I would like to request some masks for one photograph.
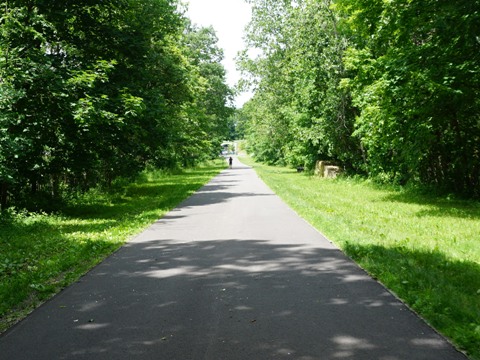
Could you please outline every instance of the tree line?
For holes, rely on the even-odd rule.
[[[55,1],[33,0],[0,0],[0,204],[2,209],[14,205],[21,205],[37,197],[55,198],[65,191],[85,190],[99,184],[110,184],[116,177],[133,177],[148,166],[167,168],[192,165],[217,152],[220,143],[228,131],[227,120],[231,113],[232,90],[226,85],[225,70],[221,64],[223,53],[217,45],[217,38],[213,28],[198,28],[185,17],[183,5],[177,0],[75,0]]]
[[[401,184],[412,182],[430,185],[446,190],[473,196],[480,195],[480,0],[419,0],[249,0],[253,8],[253,18],[247,29],[247,48],[239,57],[238,62],[245,74],[244,85],[255,88],[255,95],[236,116],[237,122],[245,133],[251,151],[260,161],[312,168],[318,159],[338,161],[348,172],[368,175],[386,182]]]

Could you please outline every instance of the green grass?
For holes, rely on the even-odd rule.
[[[115,191],[108,193],[97,190],[92,191],[71,201],[55,215],[18,213],[3,213],[0,219],[0,333],[22,318],[38,305],[74,281],[117,249],[130,238],[144,229],[193,193],[226,166],[222,161],[205,166],[175,174],[158,171],[145,173],[135,183],[117,187]]]
[[[243,162],[253,166],[261,178],[298,213],[324,234],[367,271],[395,293],[440,332],[449,338],[461,349],[467,352],[471,359],[480,360],[480,202],[452,199],[448,197],[438,197],[418,191],[377,185],[365,180],[343,178],[335,179],[323,179],[305,174],[297,174],[295,170],[268,166],[255,163],[244,157]]]

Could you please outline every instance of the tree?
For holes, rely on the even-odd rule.
[[[196,95],[195,100],[190,108],[189,117],[195,121],[189,130],[189,137],[195,132],[197,140],[192,143],[197,145],[196,153],[202,153],[214,156],[218,154],[221,142],[228,137],[228,119],[233,113],[233,91],[226,83],[226,71],[221,62],[224,58],[223,50],[218,47],[218,39],[213,27],[200,28],[194,25],[188,25],[185,39],[188,50],[188,56],[195,70],[197,86],[195,91]]]
[[[108,184],[118,176],[131,177],[150,164],[160,167],[173,167],[200,159],[199,154],[210,152],[216,139],[226,132],[229,113],[228,103],[231,92],[225,84],[225,72],[221,64],[221,51],[216,46],[216,38],[211,30],[198,31],[198,48],[189,43],[189,22],[183,17],[177,0],[147,0],[140,3],[134,0],[108,1],[91,0],[54,2],[50,3],[38,0],[1,0],[0,35],[0,197],[2,210],[6,207],[8,198],[19,206],[37,196],[58,196],[60,188],[85,189],[98,184]],[[201,49],[211,51],[206,58],[202,58]]]
[[[360,111],[355,135],[360,139],[367,153],[369,172],[405,183],[410,180],[421,181],[460,192],[479,193],[479,150],[480,128],[478,122],[479,105],[478,42],[477,36],[480,12],[480,1],[430,1],[414,2],[399,0],[386,2],[369,0],[356,1],[337,0],[338,9],[345,14],[345,27],[354,40],[346,58],[346,64],[351,73],[349,85],[352,90],[355,104]]]
[[[276,131],[266,137],[263,148],[281,145],[281,151],[275,152],[276,156],[275,161],[285,162],[293,166],[303,165],[312,168],[318,158],[340,160],[347,166],[353,168],[358,167],[361,160],[359,143],[350,137],[353,127],[354,112],[351,106],[349,93],[339,86],[344,75],[343,56],[346,45],[346,38],[339,32],[337,15],[332,11],[330,1],[305,1],[296,2],[252,1],[254,5],[254,16],[247,35],[249,47],[261,49],[263,55],[256,59],[240,58],[244,70],[251,73],[259,95],[254,103],[262,107],[258,121],[251,123],[251,137],[268,121],[272,122],[271,129]],[[260,146],[258,137],[250,143],[254,146]],[[278,142],[269,140],[279,134]],[[255,110],[250,113],[255,117]],[[254,151],[257,155],[262,152]]]
[[[261,55],[251,60],[245,50],[239,60],[257,94],[246,108],[249,145],[259,159],[311,167],[316,159],[332,159],[340,162],[351,171],[365,173],[374,178],[397,183],[418,182],[461,193],[480,196],[480,177],[479,73],[478,28],[480,12],[480,2],[463,0],[455,2],[432,0],[417,2],[405,0],[305,0],[291,1],[251,0],[255,12],[247,33],[248,49],[261,49]]]

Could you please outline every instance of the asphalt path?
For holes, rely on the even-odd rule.
[[[430,360],[466,360],[465,356],[455,349],[381,285],[375,281],[287,206],[259,179],[253,170],[241,164],[235,158],[233,169],[225,170],[199,191],[145,231],[73,285],[42,306],[0,338],[0,359],[30,360],[83,359],[104,359],[249,360],[281,359]]]

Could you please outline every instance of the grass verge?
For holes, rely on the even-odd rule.
[[[220,161],[202,167],[174,174],[159,171],[144,173],[136,182],[117,188],[115,192],[107,193],[95,190],[73,200],[55,215],[19,213],[11,212],[2,214],[0,221],[0,333],[23,318],[37,306],[73,282],[117,249],[134,235],[140,232],[197,190],[225,167],[225,163]]]
[[[258,164],[247,158],[242,158],[243,162],[254,167],[261,178],[301,216],[312,224],[375,278],[391,290],[435,328],[468,354],[471,359],[480,360],[480,202],[451,199],[447,197],[437,197],[414,190],[375,185],[365,180],[343,178],[335,179],[323,179],[305,174],[297,174],[295,170]]]

